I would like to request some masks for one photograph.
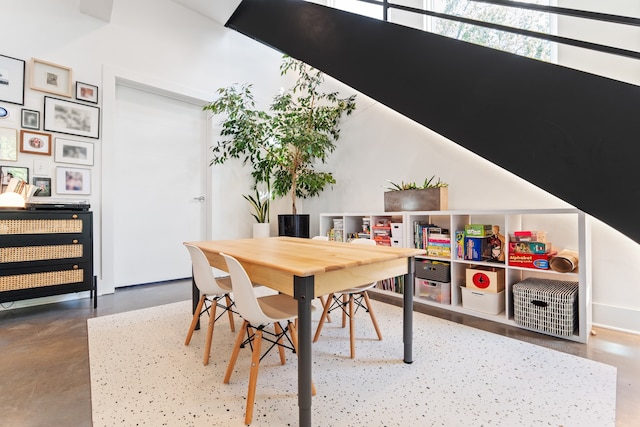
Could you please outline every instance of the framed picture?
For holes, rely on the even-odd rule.
[[[18,178],[28,183],[29,173],[27,167],[5,166],[0,166],[0,182],[3,187],[8,185],[12,178]]]
[[[30,129],[39,130],[40,126],[40,112],[34,110],[22,109],[21,120],[21,127],[23,128]]]
[[[21,105],[24,105],[25,79],[25,61],[18,59],[2,55],[0,55],[0,101]]]
[[[17,161],[17,133],[16,129],[0,128],[0,160]]]
[[[98,104],[98,87],[96,86],[80,82],[76,82],[76,99],[79,100],[95,103]]]
[[[72,72],[71,68],[66,67],[41,60],[32,57],[31,68],[31,80],[30,87],[32,89],[68,97],[72,97]]]
[[[20,152],[27,153],[45,155],[51,155],[51,151],[52,143],[51,134],[49,134],[27,130],[20,130]]]
[[[58,167],[56,169],[56,192],[59,194],[91,194],[91,170],[89,169]]]
[[[94,148],[93,144],[88,142],[76,141],[60,138],[55,138],[55,150],[54,161],[61,163],[65,163],[87,165],[92,166],[94,157]]]
[[[87,105],[75,102],[44,96],[44,121],[43,130],[92,138],[99,139],[100,111],[99,107]]]
[[[33,177],[33,185],[39,188],[39,192],[38,190],[33,196],[44,197],[51,196],[51,178],[45,177]]]

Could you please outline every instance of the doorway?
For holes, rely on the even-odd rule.
[[[206,164],[207,116],[202,110],[202,104],[168,92],[138,84],[118,81],[115,88],[114,129],[112,153],[112,170],[104,171],[103,180],[109,180],[112,187],[111,221],[104,225],[104,233],[112,233],[113,262],[112,271],[114,288],[191,277],[191,262],[181,242],[192,240],[203,240],[206,236]]]

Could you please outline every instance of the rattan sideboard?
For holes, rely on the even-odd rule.
[[[0,210],[0,303],[84,291],[91,291],[94,307],[97,307],[97,290],[93,270],[92,211],[52,210]]]

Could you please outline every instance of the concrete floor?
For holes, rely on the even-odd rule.
[[[185,300],[191,297],[190,280],[119,289],[113,294],[99,297],[98,307],[95,311],[89,298],[12,310],[0,310],[0,426],[91,426],[91,398],[86,319],[94,317]],[[616,418],[619,427],[640,425],[640,354],[640,336],[602,329],[598,329],[587,345],[567,341],[428,306],[416,304],[416,310],[439,317],[567,353],[612,365],[618,367]],[[371,297],[393,303],[399,303],[398,299],[376,294]]]

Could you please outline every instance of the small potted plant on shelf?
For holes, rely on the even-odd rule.
[[[250,204],[254,211],[251,215],[253,216],[257,223],[253,224],[253,238],[269,237],[270,233],[269,214],[269,208],[270,196],[268,192],[261,195],[257,188],[256,189],[255,195],[242,195]]]
[[[339,122],[343,114],[350,115],[356,106],[355,95],[340,99],[337,92],[326,93],[319,90],[324,80],[324,73],[285,55],[280,70],[282,76],[290,71],[296,72],[298,77],[293,87],[275,96],[268,111],[257,110],[250,85],[234,86],[218,89],[219,98],[203,108],[215,114],[222,114],[226,116],[222,123],[221,136],[226,138],[213,147],[213,164],[220,164],[231,158],[243,158],[243,162],[252,164],[252,175],[256,182],[270,182],[273,197],[291,196],[292,204],[291,215],[279,215],[279,234],[308,237],[309,216],[297,214],[296,199],[316,196],[328,186],[336,182],[331,172],[320,171],[316,168],[326,161],[329,154],[335,150],[335,142],[339,137]]]
[[[385,188],[389,191],[384,192],[384,212],[414,211],[423,211],[448,210],[448,183],[444,182],[439,178],[435,179],[435,175],[429,178],[426,178],[422,184],[417,184],[414,182],[405,182],[403,181],[399,184],[389,181],[387,181],[392,185]]]

